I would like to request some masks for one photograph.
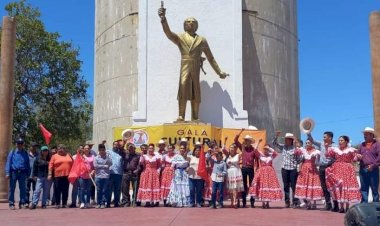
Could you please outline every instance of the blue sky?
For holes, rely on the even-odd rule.
[[[373,115],[369,34],[369,12],[380,9],[380,0],[313,0],[298,0],[298,25],[299,47],[299,70],[301,118],[311,117],[316,121],[316,126],[313,132],[315,138],[321,139],[323,131],[330,130],[334,132],[336,139],[340,135],[346,135],[350,136],[354,144],[359,143],[362,139],[361,130],[366,126],[373,126]],[[59,32],[62,36],[62,40],[72,41],[75,46],[80,48],[80,58],[83,62],[82,69],[82,74],[90,85],[89,94],[92,100],[93,92],[94,54],[94,0],[28,0],[32,5],[38,7],[42,14],[42,19],[48,31]],[[5,15],[4,7],[9,1],[0,1],[0,12],[1,16]]]

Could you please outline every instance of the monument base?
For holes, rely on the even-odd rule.
[[[214,126],[209,123],[185,121],[184,122],[166,123],[159,125],[144,126],[118,127],[113,127],[114,140],[122,139],[121,133],[126,129],[132,129],[134,132],[134,136],[129,139],[128,142],[132,142],[138,147],[144,144],[151,144],[149,143],[157,144],[159,140],[164,140],[168,144],[177,145],[180,140],[184,138],[188,139],[190,149],[194,148],[194,143],[199,142],[204,145],[211,141],[215,141],[220,146],[222,146],[226,137],[227,137],[226,146],[228,146],[234,142],[234,138],[241,130],[241,128],[223,128]],[[239,140],[242,142],[245,135],[249,134],[251,136],[256,140],[262,139],[261,147],[266,143],[266,130],[250,130],[246,129],[241,135]]]

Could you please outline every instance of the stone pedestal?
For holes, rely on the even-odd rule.
[[[15,46],[16,38],[16,24],[14,19],[10,17],[3,17],[1,44],[1,61],[0,84],[0,154],[0,202],[7,202],[8,182],[5,176],[5,172],[4,170],[6,162],[7,154],[11,146],[13,121],[13,109],[14,87]]]
[[[380,137],[380,11],[372,12],[370,16],[370,37],[371,49],[372,69],[372,75],[373,97],[374,120],[374,122],[377,137]]]

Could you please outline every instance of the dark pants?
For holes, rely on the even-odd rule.
[[[27,172],[23,170],[12,170],[10,171],[9,186],[9,191],[8,196],[9,206],[13,206],[15,205],[14,201],[15,202],[14,194],[15,192],[16,184],[18,181],[20,193],[20,202],[19,200],[20,205],[24,205],[26,202],[26,184],[25,186],[27,176]]]
[[[247,205],[246,204],[246,199],[248,192],[248,190],[249,188],[252,183],[254,176],[254,169],[251,167],[245,167],[243,166],[241,170],[242,172],[243,181],[244,189],[244,193],[243,191],[242,196],[243,206]],[[253,197],[250,198],[251,203],[255,203],[253,202],[255,201]],[[247,175],[248,177],[248,182],[247,179]],[[248,183],[249,180],[249,185]]]
[[[108,187],[107,201],[107,205],[108,205],[112,204],[111,203],[112,192],[114,195],[114,202],[115,206],[118,206],[120,202],[121,186],[123,176],[118,174],[110,174],[109,182]]]
[[[361,189],[362,198],[361,203],[368,203],[368,200],[369,188],[371,188],[373,198],[373,202],[379,202],[379,194],[378,190],[379,184],[379,169],[377,166],[371,171],[369,171],[365,168],[360,168],[359,174],[360,178]]]
[[[223,182],[214,182],[213,180],[212,189],[212,205],[215,206],[216,206],[216,199],[217,191],[219,191],[219,203],[222,207],[223,205]]]
[[[57,206],[61,204],[61,199],[62,201],[62,205],[67,205],[68,195],[69,187],[69,183],[67,175],[62,177],[55,177],[54,188],[55,186],[55,198],[56,204]]]
[[[330,193],[327,188],[326,181],[326,176],[325,171],[327,167],[328,166],[320,166],[319,169],[319,176],[321,184],[321,187],[323,191],[324,196],[326,203],[326,205],[331,205],[331,198]]]
[[[200,205],[202,202],[202,193],[204,186],[204,180],[202,179],[195,179],[189,178],[190,197],[190,204],[192,205],[196,204],[195,203]]]
[[[107,178],[95,178],[97,193],[97,204],[100,205],[104,205],[107,197],[107,189],[109,181],[109,179]]]
[[[290,191],[290,187],[292,190],[292,200],[293,204],[298,204],[298,199],[294,197],[295,195],[295,190],[298,174],[297,169],[291,170],[282,169],[281,172],[282,172],[282,176],[284,187],[285,199],[285,203],[290,203],[290,199],[289,195]]]
[[[122,183],[122,188],[121,186],[122,194],[122,205],[130,204],[131,202],[129,191],[131,183],[132,183],[133,195],[132,199],[133,199],[134,202],[136,202],[137,194],[139,186],[139,175],[131,173],[125,173],[123,174]]]
[[[33,197],[33,193],[36,189],[36,181],[29,177],[29,178],[26,179],[26,203],[29,204],[31,199],[30,198],[30,194],[32,190],[32,195]]]

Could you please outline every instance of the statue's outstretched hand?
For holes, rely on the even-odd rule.
[[[224,72],[221,72],[219,76],[221,79],[225,79],[227,76],[231,76],[230,75]]]
[[[158,14],[160,18],[164,18],[166,13],[166,8],[159,8],[158,10]]]

